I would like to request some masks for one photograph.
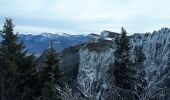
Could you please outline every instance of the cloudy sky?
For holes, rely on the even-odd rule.
[[[50,32],[54,33],[59,32],[64,32],[76,34],[99,33],[103,30],[108,30],[118,32],[120,32],[120,28],[123,26],[129,33],[140,32],[151,32],[154,30],[158,30],[162,27],[170,27],[170,0],[0,0],[0,26],[2,27],[5,17],[12,17],[13,21],[16,26],[14,31],[21,32]]]

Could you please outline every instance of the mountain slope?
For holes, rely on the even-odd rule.
[[[63,49],[68,47],[71,46],[79,44],[86,42],[86,35],[70,35],[65,33],[59,34],[43,33],[39,34],[19,34],[19,41],[23,41],[26,46],[26,49],[28,49],[30,53],[36,53],[34,54],[39,55],[46,49],[47,49],[51,40],[53,41],[55,49],[57,49],[59,51],[63,50]]]
[[[114,98],[120,100],[118,99],[135,100],[134,96],[130,91],[121,89],[117,87],[110,87],[112,83],[109,82],[107,78],[108,77],[106,73],[109,71],[109,67],[114,61],[114,57],[113,53],[114,51],[114,47],[113,43],[112,46],[106,44],[102,42],[101,42],[94,43],[90,43],[86,44],[83,48],[81,48],[79,52],[80,58],[79,67],[79,71],[77,79],[78,88],[82,91],[83,94],[90,98],[94,98],[98,100],[112,100]],[[151,33],[141,34],[135,34],[129,37],[130,41],[133,46],[130,53],[132,62],[134,58],[134,50],[135,46],[139,46],[139,45],[143,47],[143,52],[144,52],[146,56],[146,60],[144,61],[145,69],[147,73],[147,74],[146,78],[148,82],[148,86],[146,91],[146,95],[142,98],[145,100],[151,99],[156,100],[169,100],[170,98],[170,85],[169,80],[170,82],[170,29],[166,28],[162,28],[162,29],[158,31],[154,31],[151,35]],[[91,45],[93,46],[88,46]]]

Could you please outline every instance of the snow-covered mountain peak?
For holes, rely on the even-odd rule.
[[[67,47],[79,44],[86,42],[87,38],[86,36],[80,35],[72,35],[65,33],[56,33],[56,34],[44,32],[45,33],[24,33],[19,34],[19,40],[24,42],[26,46],[27,49],[31,51],[29,52],[33,52],[37,54],[41,54],[48,46],[51,40],[55,43],[54,47],[59,51],[60,51]]]
[[[29,32],[19,32],[19,35],[37,35],[37,33]]]

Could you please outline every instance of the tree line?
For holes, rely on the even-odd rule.
[[[18,43],[18,34],[14,34],[14,24],[12,23],[12,19],[8,18],[6,18],[1,34],[2,40],[0,46],[0,94],[1,100],[59,100],[59,94],[57,90],[56,88],[55,90],[56,84],[57,86],[59,82],[57,81],[60,76],[61,78],[61,73],[59,69],[59,57],[58,53],[54,49],[52,43],[51,43],[50,47],[46,50],[45,54],[45,58],[43,59],[42,70],[40,71],[37,70],[34,54],[28,54],[28,50],[25,50],[25,46],[22,42]]]
[[[62,74],[59,68],[59,63],[60,59],[59,54],[54,48],[51,41],[50,47],[44,52],[43,64],[41,66],[43,70],[37,70],[37,63],[36,65],[34,54],[28,54],[28,50],[25,50],[25,46],[22,42],[18,42],[18,34],[14,34],[14,26],[11,18],[6,18],[1,34],[2,40],[0,46],[0,94],[1,100],[59,100],[66,97],[72,100],[80,100],[80,98],[75,96],[74,97],[70,90],[67,87],[65,92],[60,89],[60,84],[59,79],[62,75]],[[142,47],[138,46],[134,48],[135,54],[134,63],[130,59],[130,51],[132,47],[128,36],[126,30],[122,27],[121,35],[116,37],[115,42],[114,63],[112,67],[111,75],[113,78],[112,82],[118,87],[129,90],[137,92],[137,98],[140,98],[144,94],[147,83],[145,79],[144,63],[145,57],[144,53],[142,51]]]
[[[144,61],[146,58],[144,52],[143,54],[142,46],[135,46],[134,49],[134,61],[130,58],[130,54],[132,47],[132,43],[131,45],[130,40],[125,29],[122,27],[120,36],[117,36],[115,39],[115,45],[114,60],[115,58],[113,65],[111,69],[112,69],[110,74],[112,82],[115,86],[121,88],[132,91],[134,93],[135,97],[137,100],[143,97],[145,93],[145,91],[147,87],[147,80],[145,79],[146,75],[146,73],[144,69]]]

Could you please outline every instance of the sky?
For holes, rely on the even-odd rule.
[[[170,27],[170,0],[0,0],[0,28],[1,30],[5,19],[5,17],[9,17],[13,19],[13,23],[15,24],[15,32],[31,32],[35,33],[48,32],[52,33],[63,32],[73,34],[84,34],[95,33],[99,34],[101,31],[106,30],[117,32],[120,32],[121,27],[125,28],[129,34],[136,33],[140,33],[151,32],[155,30],[158,30],[163,27]]]

